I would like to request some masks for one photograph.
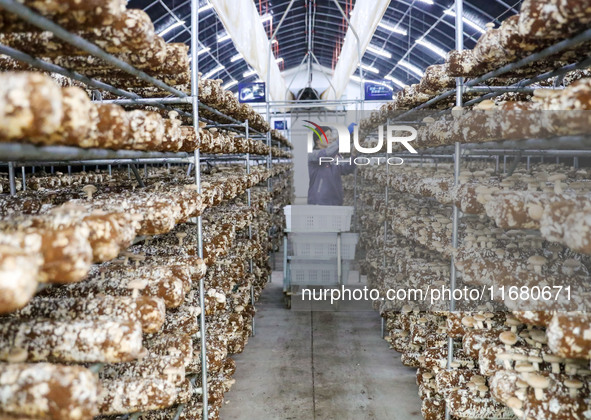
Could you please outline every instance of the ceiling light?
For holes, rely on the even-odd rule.
[[[447,56],[446,52],[442,49],[427,41],[422,38],[419,39],[415,41],[418,44],[423,46],[427,48],[438,55],[444,58]]]
[[[352,80],[358,83],[361,83],[361,78],[355,75],[351,75],[350,78]]]
[[[376,68],[375,67],[364,64],[360,64],[362,65],[360,67],[364,70],[371,72],[375,74],[379,74],[379,70]]]
[[[377,55],[390,59],[392,58],[392,54],[380,48],[373,45],[369,44],[367,48],[367,50]]]
[[[247,71],[243,73],[243,78],[247,78],[256,74],[256,70],[250,69],[252,70]]]
[[[210,9],[214,6],[208,3],[204,6],[198,8],[198,13],[200,13],[202,12]]]
[[[230,61],[233,63],[243,58],[241,54],[239,53],[237,54],[233,56],[232,56]]]
[[[223,34],[218,35],[217,42],[220,43],[221,43],[230,39],[231,39],[231,36],[227,33]]]
[[[203,76],[203,79],[208,79],[210,78],[217,73],[226,68],[222,65],[219,65],[207,73]]]
[[[223,89],[228,89],[238,84],[238,81],[234,80],[231,81],[227,83],[222,86]]]
[[[392,25],[388,23],[381,22],[377,25],[385,30],[395,33],[403,35],[407,35],[407,31],[405,29],[401,29],[396,26]]]
[[[210,51],[212,49],[209,47],[205,47],[198,51],[198,56],[199,56],[205,53]]]
[[[475,22],[463,16],[462,21],[467,25],[479,32],[483,34],[486,30],[486,29]],[[454,16],[455,18],[455,13],[452,7],[449,9],[445,10],[445,14],[450,16]]]
[[[408,85],[390,75],[386,75],[385,78],[387,80],[391,81],[397,85],[402,88],[407,87]]]
[[[283,62],[284,62],[284,58],[279,58],[274,61],[278,64],[279,64]]]
[[[431,5],[432,5],[435,3],[431,0],[418,0],[421,2]]]
[[[486,29],[482,27],[481,26],[465,17],[462,18],[462,19],[464,23],[479,32],[482,33],[486,32]]]
[[[184,21],[177,21],[177,22],[171,25],[165,29],[161,31],[158,35],[163,36],[167,33],[176,28],[184,24]]]
[[[272,43],[270,44],[274,45],[278,43],[277,39],[273,39]]]
[[[408,62],[403,60],[401,60],[397,63],[401,66],[409,70],[414,73],[420,77],[422,77],[424,74],[422,70]]]

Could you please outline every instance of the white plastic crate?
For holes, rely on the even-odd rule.
[[[328,259],[337,257],[337,233],[291,233],[289,236],[292,246],[293,257],[316,259]],[[355,251],[358,240],[358,233],[341,233],[341,258],[344,260],[353,260],[355,257]]]
[[[318,285],[318,286],[331,285],[339,285],[339,280],[337,274],[337,261],[334,259],[329,261],[307,260],[292,260],[290,264],[291,285],[309,286]],[[342,279],[345,284],[349,276],[349,262],[342,260]]]
[[[354,209],[350,206],[333,206],[311,205],[291,205],[284,207],[284,211],[286,219],[286,230],[293,232],[346,232],[350,230],[351,222],[351,218]]]

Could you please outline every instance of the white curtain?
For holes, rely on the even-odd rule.
[[[350,18],[351,25],[355,30],[359,38],[360,50],[362,58],[370,41],[391,0],[356,0],[354,8]],[[331,100],[340,98],[350,80],[350,76],[354,73],[359,64],[358,45],[357,40],[350,26],[346,34],[344,43],[337,64],[333,73],[332,84],[336,90],[336,94],[332,89],[327,89],[323,94],[321,98]]]
[[[271,65],[270,80],[267,80],[267,71],[269,48],[269,37],[266,32],[257,9],[253,0],[210,0],[226,30],[238,51],[266,84],[271,100],[285,100],[286,85],[271,50]]]

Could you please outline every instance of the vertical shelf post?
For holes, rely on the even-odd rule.
[[[455,35],[456,51],[463,51],[463,0],[455,0]],[[450,312],[456,311],[455,304],[454,293],[456,286],[456,269],[452,255],[450,269],[450,303],[449,308]],[[452,248],[457,248],[457,242],[459,218],[459,211],[456,205],[453,205],[452,228]],[[460,143],[456,141],[454,156],[454,185],[458,185],[459,179],[461,152]],[[456,80],[456,107],[461,108],[463,104],[463,78],[459,76]],[[447,370],[451,369],[451,365],[454,357],[454,343],[452,338],[448,337]],[[449,420],[451,417],[448,406],[446,404],[445,415],[445,419]]]
[[[193,126],[196,136],[198,136],[199,130],[198,86],[198,53],[199,18],[198,14],[199,0],[191,0],[191,96],[193,119]],[[203,412],[202,418],[205,420],[209,419],[207,372],[207,359],[205,319],[204,280],[202,276],[199,281],[199,304],[201,309],[200,322],[201,366]],[[200,149],[195,149],[194,154],[195,178],[198,193],[201,194],[202,190],[201,185],[201,178]],[[197,218],[198,248],[199,259],[203,257],[202,218],[200,214]]]
[[[246,171],[247,175],[250,175],[250,153],[246,153],[245,158],[246,167]],[[251,304],[254,309],[254,284],[251,284],[250,291],[250,296]],[[249,137],[249,123],[248,119],[244,122],[245,132],[245,138],[248,139]],[[250,187],[246,190],[247,196],[247,204],[250,209],[251,205],[251,189]],[[252,329],[251,336],[255,336],[255,319],[253,315],[251,322]],[[249,240],[252,240],[252,225],[253,224],[249,223],[248,228],[248,234]],[[251,275],[253,272],[253,261],[251,257],[249,260],[249,271]]]
[[[9,179],[10,195],[15,197],[16,193],[16,182],[15,175],[14,162],[8,162]]]
[[[385,218],[384,222],[383,245],[383,273],[386,274],[387,264],[387,256],[386,258],[387,242],[388,215],[389,199],[389,176],[388,153],[386,153],[386,159],[385,163],[386,167],[386,175],[385,198],[385,207],[384,212]],[[381,337],[384,338],[385,336],[385,320],[383,316],[381,316]]]

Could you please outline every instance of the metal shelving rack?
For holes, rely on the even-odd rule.
[[[455,106],[462,107],[473,105],[487,99],[493,98],[507,92],[534,92],[530,85],[556,77],[556,81],[550,89],[563,89],[559,85],[564,75],[572,71],[591,67],[591,55],[579,61],[529,78],[508,86],[480,86],[483,82],[510,72],[584,42],[591,40],[591,29],[588,29],[571,38],[566,39],[537,52],[466,82],[461,78],[456,78],[456,87],[441,93],[427,101],[388,120],[388,124],[399,122],[421,124],[421,121],[412,121],[416,113],[455,95]],[[397,155],[407,158],[418,158],[442,157],[453,158],[454,166],[454,185],[457,186],[459,182],[461,160],[466,157],[495,158],[497,171],[499,172],[499,158],[503,155],[503,173],[507,173],[507,156],[515,156],[517,163],[521,157],[526,159],[528,169],[532,157],[552,156],[557,158],[564,157],[573,157],[573,167],[578,168],[578,158],[591,156],[591,137],[580,136],[560,137],[559,145],[555,139],[539,139],[509,140],[497,142],[462,144],[458,142],[452,145],[422,149],[417,156],[406,152]],[[454,0],[456,50],[463,51],[463,0]],[[458,248],[458,231],[460,219],[460,210],[453,204],[451,248]],[[453,291],[456,287],[456,268],[452,257],[450,264],[450,279],[449,283],[452,299],[449,306],[449,311],[455,311],[456,303],[453,297]],[[447,369],[451,369],[451,364],[454,359],[454,339],[448,338]],[[463,94],[470,92],[481,93],[479,97],[463,102]],[[388,184],[386,185],[384,193],[387,208],[388,202]],[[387,220],[384,224],[384,241],[387,241]],[[382,317],[381,332],[383,338],[385,332],[384,320]],[[450,413],[446,406],[445,418],[450,419]],[[447,109],[433,114],[440,115],[450,111]],[[357,176],[355,182],[355,198],[357,195]],[[383,269],[387,267],[386,259],[384,254]]]
[[[115,94],[123,99],[97,101],[122,105],[148,105],[167,110],[174,109],[182,116],[191,118],[194,130],[198,132],[200,121],[235,132],[261,139],[270,147],[273,141],[270,132],[264,133],[251,129],[248,120],[242,122],[200,102],[198,98],[198,54],[191,54],[191,91],[190,95],[176,89],[106,52],[94,44],[72,33],[14,0],[0,0],[0,8],[45,31],[50,31],[58,38],[93,56],[101,59],[108,64],[159,88],[173,97],[143,98],[138,95],[31,56],[15,49],[0,44],[0,54],[4,54],[44,71],[56,73],[81,82],[88,86]],[[140,185],[144,186],[136,164],[188,164],[195,167],[195,182],[198,192],[201,193],[201,163],[206,162],[228,161],[239,162],[246,162],[246,172],[250,173],[250,160],[264,160],[270,171],[274,160],[270,150],[267,156],[253,157],[249,154],[227,155],[201,155],[198,148],[194,153],[151,152],[124,150],[88,149],[66,146],[41,146],[17,143],[0,143],[0,165],[8,165],[10,191],[11,195],[16,195],[16,179],[15,168],[22,167],[23,189],[26,185],[25,166],[62,166],[89,165],[107,165],[110,173],[112,165],[127,164],[134,173]],[[202,371],[203,419],[208,419],[207,360],[205,317],[201,315],[200,320],[201,367]],[[191,0],[191,51],[197,51],[199,27],[198,9],[199,4],[198,0]],[[194,220],[197,225],[198,256],[203,259],[202,219],[200,215]],[[228,123],[221,123],[200,117],[199,113],[200,109],[208,111]],[[204,278],[199,283],[201,313],[205,315],[204,292]],[[187,105],[191,104],[191,112],[175,109],[173,105]],[[184,404],[180,404],[173,419],[178,420],[184,408]],[[141,412],[124,416],[129,419],[139,418]],[[198,376],[193,376],[190,380],[194,386]],[[248,205],[250,205],[250,187],[247,192]],[[254,290],[251,290],[251,299],[254,306]],[[249,238],[253,237],[249,224]],[[250,263],[252,273],[252,261]]]

